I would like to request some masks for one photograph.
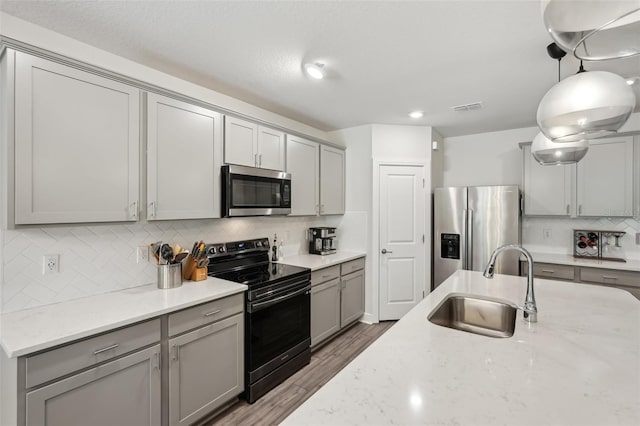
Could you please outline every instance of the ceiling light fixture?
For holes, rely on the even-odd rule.
[[[640,0],[596,0],[584,1],[562,0],[543,0],[542,11],[545,26],[553,39],[564,50],[571,52],[579,59],[590,60],[605,60],[628,57],[640,54]]]
[[[320,63],[308,63],[304,65],[304,68],[307,74],[311,77],[315,79],[323,79],[325,75],[324,69],[324,64]]]
[[[577,163],[588,153],[589,145],[587,140],[582,140],[574,142],[560,143],[553,142],[540,132],[536,136],[533,140],[531,147],[531,154],[538,163],[542,165],[559,165]]]
[[[421,118],[424,116],[424,112],[422,111],[414,111],[409,113],[409,117],[416,119]]]

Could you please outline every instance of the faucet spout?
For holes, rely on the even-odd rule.
[[[525,249],[518,245],[505,245],[495,249],[491,256],[483,274],[484,277],[491,279],[494,275],[495,263],[499,254],[505,251],[514,250],[519,252],[524,255],[527,260],[528,267],[527,268],[528,273],[527,282],[527,291],[524,305],[522,308],[524,312],[524,319],[528,322],[537,322],[537,307],[534,293],[533,260],[529,252]]]

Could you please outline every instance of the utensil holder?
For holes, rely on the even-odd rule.
[[[174,264],[166,264],[158,265],[158,272],[157,287],[160,289],[168,289],[180,287],[182,284],[182,263],[176,263]]]

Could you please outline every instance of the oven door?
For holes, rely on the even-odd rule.
[[[285,215],[291,213],[291,175],[285,172],[240,166],[226,165],[222,167],[222,213],[223,217],[244,216],[277,215]]]
[[[306,349],[310,346],[310,281],[305,281],[300,285],[283,293],[275,293],[267,298],[247,302],[247,311],[246,332],[247,345],[246,358],[249,383],[255,382]]]

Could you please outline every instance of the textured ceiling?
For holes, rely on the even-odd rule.
[[[26,1],[0,0],[1,11],[135,61],[243,100],[326,131],[371,123],[432,125],[445,136],[452,136],[530,126],[534,126],[537,105],[544,94],[557,80],[557,62],[547,56],[545,46],[551,42],[542,24],[539,1],[518,0],[504,1],[245,1]],[[640,75],[640,58],[587,64],[587,68],[611,70],[625,76]],[[302,65],[305,61],[324,62],[329,75],[324,81],[314,81],[302,74]],[[452,112],[449,107],[482,100],[484,107],[480,111]],[[562,60],[563,77],[577,71],[577,61],[569,55]],[[409,119],[406,114],[413,109],[425,110],[425,116],[418,120]]]

